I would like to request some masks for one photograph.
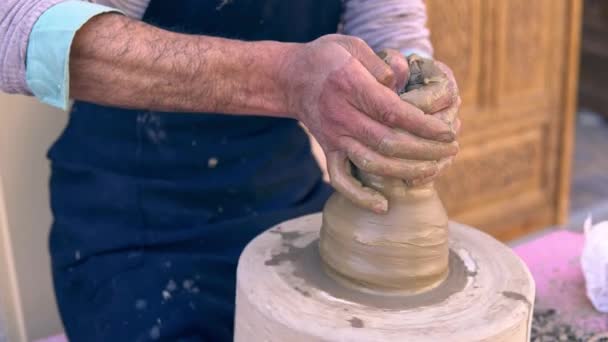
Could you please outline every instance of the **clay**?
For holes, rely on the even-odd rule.
[[[323,266],[323,262],[320,258],[318,247],[318,241],[315,240],[303,248],[290,250],[290,261],[294,267],[292,275],[306,282],[306,288],[313,288],[327,293],[335,298],[360,304],[369,307],[387,310],[399,310],[414,309],[437,304],[442,302],[451,296],[463,290],[467,282],[468,273],[460,256],[450,250],[449,255],[449,265],[450,271],[448,277],[436,287],[426,292],[414,293],[404,293],[380,291],[372,292],[368,290],[363,291],[347,286],[329,273],[320,271]],[[300,289],[303,295],[308,296],[303,292],[310,294],[308,290]]]
[[[331,275],[348,286],[355,287],[365,291],[391,293],[416,293],[434,288],[448,276],[448,219],[444,208],[431,184],[411,188],[400,180],[375,176],[361,173],[359,177],[365,185],[375,189],[386,196],[390,204],[388,212],[384,214],[378,214],[359,208],[337,192],[327,201],[324,211],[320,243],[320,254]]]
[[[525,265],[510,249],[481,231],[450,222],[452,234],[448,235],[448,222],[445,210],[432,184],[416,185],[398,179],[379,176],[349,168],[349,176],[368,190],[385,196],[389,205],[387,214],[378,214],[358,206],[337,192],[326,203],[323,215],[315,214],[283,222],[262,234],[249,243],[241,255],[237,272],[235,341],[307,341],[494,341],[517,342],[529,341],[534,297],[534,282]]]
[[[420,109],[425,113],[435,113],[437,102],[443,100],[451,100],[445,95],[450,93],[450,83],[444,72],[438,68],[433,60],[422,58],[415,54],[408,57],[408,61],[410,68],[410,75],[403,93],[399,94],[401,99],[415,106]]]
[[[389,206],[387,214],[379,214],[366,210],[351,202],[339,193],[335,193],[325,204],[319,251],[328,274],[344,285],[368,292],[389,293],[418,293],[427,291],[439,285],[448,275],[448,220],[447,215],[432,183],[420,185],[407,184],[399,179],[384,177],[363,172],[355,168],[352,174],[366,187],[377,191],[387,198]],[[418,93],[427,91],[429,86],[438,86],[447,82],[444,74],[434,66],[433,62],[414,55],[410,57],[410,76],[405,92],[401,96],[421,106],[425,106],[429,98],[428,94]]]
[[[417,294],[371,293],[347,287],[322,271],[321,260],[317,249],[322,218],[320,213],[283,222],[255,238],[243,251],[238,265],[235,325],[235,342],[266,341],[270,342],[351,341],[367,342],[378,341],[436,341],[519,342],[530,341],[529,332],[534,300],[534,283],[525,265],[512,250],[479,230],[450,222],[449,253],[450,272],[447,279],[431,290]]]
[[[305,283],[300,287],[293,288],[304,296],[309,298],[310,294],[309,289],[315,289],[323,291],[336,298],[361,304],[366,306],[383,309],[396,310],[412,309],[439,303],[462,290],[467,282],[467,277],[475,277],[476,273],[471,271],[466,268],[463,261],[459,255],[453,251],[449,251],[449,276],[438,286],[427,292],[410,294],[406,293],[395,293],[383,291],[372,292],[368,290],[363,291],[347,286],[329,273],[320,271],[324,266],[319,254],[319,239],[313,240],[303,247],[295,246],[295,241],[302,239],[302,235],[296,231],[287,233],[279,229],[272,229],[268,233],[281,235],[281,252],[273,253],[271,257],[264,261],[264,265],[283,267],[287,264],[291,265],[288,277],[301,280]]]

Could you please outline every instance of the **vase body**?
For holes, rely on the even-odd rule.
[[[418,293],[435,287],[448,276],[448,218],[443,205],[432,183],[417,187],[409,187],[400,180],[362,174],[361,179],[363,183],[383,193],[389,200],[389,211],[385,214],[377,214],[357,206],[337,192],[332,195],[325,205],[319,247],[322,260],[328,273],[337,280],[345,284],[369,291],[385,293]]]

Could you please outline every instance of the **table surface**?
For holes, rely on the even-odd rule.
[[[523,243],[513,248],[515,252],[523,259],[528,266],[536,282],[536,298],[533,328],[533,341],[547,341],[567,335],[566,341],[590,341],[595,336],[606,333],[606,341],[608,341],[608,314],[601,313],[595,310],[586,295],[584,278],[580,266],[580,257],[584,242],[584,234],[563,230],[557,230]]]

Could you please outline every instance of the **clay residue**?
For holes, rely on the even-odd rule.
[[[286,244],[286,250],[276,254],[273,254],[270,259],[266,260],[264,264],[267,266],[276,266],[281,264],[286,261],[293,261],[293,256],[298,254],[303,248],[297,247],[291,244]]]
[[[354,316],[349,320],[348,321],[353,328],[363,328],[364,326],[364,322],[359,318]]]
[[[388,213],[380,215],[361,209],[339,194],[335,194],[327,201],[323,214],[323,222],[320,234],[320,252],[327,270],[340,281],[373,291],[388,292],[416,293],[426,291],[436,286],[446,279],[448,270],[448,218],[434,188],[430,185],[413,188],[405,187],[401,181],[397,185],[388,179],[367,175],[363,178],[363,183],[382,192],[389,198],[390,208]]]
[[[300,232],[296,231],[286,232],[282,230],[280,226],[276,228],[269,231],[271,233],[275,234],[279,234],[284,241],[292,241],[297,239],[303,235]]]
[[[285,261],[291,260],[290,256],[297,252],[301,248],[294,246],[291,242],[301,237],[303,235],[297,231],[286,232],[281,230],[280,226],[276,228],[269,231],[270,233],[275,234],[280,234],[282,241],[282,245],[286,250],[272,255],[271,258],[265,261],[265,265],[270,266],[275,266],[279,265]]]
[[[561,341],[584,342],[608,342],[608,336],[598,333],[579,327],[568,319],[560,316],[562,315],[554,309],[538,308],[535,306],[532,323],[530,341]]]
[[[318,238],[304,247],[300,248],[287,243],[282,246],[283,252],[276,254],[264,263],[269,266],[278,266],[282,268],[281,274],[286,277],[295,277],[299,281],[287,281],[291,284],[300,284],[295,290],[301,293],[301,289],[312,295],[317,291],[322,291],[338,299],[370,307],[389,310],[404,310],[434,305],[444,301],[454,294],[462,291],[467,283],[467,276],[464,263],[456,253],[449,251],[449,265],[450,271],[447,279],[438,286],[426,292],[413,295],[404,295],[394,294],[388,295],[364,292],[342,285],[324,272],[318,248]]]
[[[511,291],[503,291],[502,294],[504,297],[515,300],[521,301],[527,304],[528,307],[532,306],[531,305],[530,301],[523,295],[519,293]]]
[[[465,268],[466,275],[471,277],[475,277],[477,275],[477,271],[471,271]]]
[[[294,286],[294,289],[301,294],[306,297],[310,297],[311,295],[309,291],[308,293],[308,291],[301,288],[297,286]]]

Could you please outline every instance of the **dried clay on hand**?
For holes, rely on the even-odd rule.
[[[584,224],[585,236],[585,244],[581,258],[581,264],[586,283],[586,289],[587,295],[595,308],[601,312],[608,313],[608,221],[603,221],[593,226],[591,217],[588,217]]]

